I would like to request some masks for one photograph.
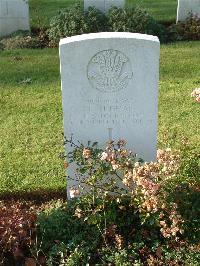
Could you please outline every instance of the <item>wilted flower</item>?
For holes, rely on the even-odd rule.
[[[200,94],[200,88],[195,88],[191,94],[192,97],[197,97],[195,96]]]
[[[124,157],[127,157],[130,153],[131,152],[125,149],[121,149],[123,150],[120,150],[120,155]]]
[[[172,203],[171,208],[170,214],[167,215],[168,224],[165,220],[163,220],[164,215],[163,214],[159,216],[159,218],[163,219],[159,222],[161,227],[161,230],[160,230],[162,234],[165,238],[176,237],[178,233],[182,234],[184,232],[180,225],[182,225],[184,221],[182,219],[181,214],[180,216],[177,212],[177,207],[178,207],[176,203]]]
[[[111,163],[113,170],[116,170],[121,166],[115,162],[117,161],[111,161]]]
[[[162,230],[160,230],[162,234],[165,238],[170,238],[171,235],[168,231],[163,228],[160,229]]]
[[[102,160],[102,161],[107,159],[108,157],[108,153],[104,152],[101,154],[100,160]]]
[[[74,198],[79,196],[80,194],[80,190],[77,188],[71,188],[69,194],[70,192],[70,198]]]
[[[164,214],[162,213],[160,213],[159,217],[161,220],[164,216]]]
[[[157,153],[157,158],[158,162],[162,168],[162,172],[165,176],[165,177],[169,176],[168,177],[178,169],[180,158],[180,156],[171,152],[171,148],[167,148],[166,150],[158,150]]]
[[[87,148],[84,148],[83,151],[83,156],[86,160],[87,159],[91,156],[91,150]]]
[[[114,160],[116,157],[115,151],[110,151],[112,152],[108,153],[108,160]]]
[[[165,228],[166,226],[167,228],[166,222],[164,221],[160,221],[160,225]]]
[[[191,97],[195,98],[196,103],[197,102],[200,102],[200,88],[196,88],[196,90],[195,88],[191,94]]]
[[[117,170],[119,167],[119,165],[117,164],[113,164],[112,166],[113,170]]]
[[[156,196],[152,196],[148,198],[143,202],[142,207],[145,211],[146,210],[148,211],[146,212],[155,213],[158,211],[158,207],[159,203],[158,198]]]
[[[140,162],[136,162],[134,165],[135,169],[136,168],[140,167]]]
[[[164,150],[158,149],[157,152],[157,159],[159,159],[163,157],[165,153]]]
[[[75,214],[74,215],[79,218],[83,217],[82,216],[82,211],[78,206],[75,211]]]
[[[146,195],[151,195],[156,193],[160,187],[159,185],[154,183],[150,180],[146,178],[143,178],[140,180],[140,184],[144,190]]]
[[[119,142],[118,140],[117,145],[121,147],[126,145],[126,141],[123,139],[119,139]]]
[[[124,185],[129,186],[129,180],[127,178],[123,178],[122,182],[123,182]]]
[[[64,168],[67,169],[69,165],[69,163],[65,161],[64,164]]]
[[[122,249],[124,243],[124,239],[123,238],[120,234],[116,234],[115,237],[115,239],[116,245],[118,249]]]

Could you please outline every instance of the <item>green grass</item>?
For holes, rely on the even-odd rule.
[[[81,2],[81,0],[73,1],[75,0],[31,0],[29,1],[30,11],[30,16],[31,26],[34,27],[48,26],[49,24],[50,19],[57,14],[58,10],[66,8],[71,5],[75,2]]]
[[[31,23],[32,27],[48,26],[51,18],[57,14],[58,10],[62,9],[74,4],[75,2],[79,2],[83,5],[83,0],[29,0],[30,7],[30,11]],[[139,6],[145,9],[156,19],[162,22],[175,22],[176,16],[177,0],[126,0],[126,6],[128,7],[135,6]]]
[[[161,22],[175,22],[176,20],[177,0],[126,0],[127,7],[128,6],[139,6],[143,8],[152,16],[157,20]]]
[[[59,158],[59,154],[62,150],[62,114],[60,94],[59,65],[58,51],[49,49],[45,50],[25,50],[1,53],[0,58],[0,77],[1,81],[0,94],[0,104],[1,108],[0,121],[0,130],[1,134],[0,143],[0,164],[0,192],[21,190],[26,191],[34,190],[39,188],[51,190],[63,189],[65,185],[63,167],[63,162]],[[28,78],[32,78],[32,84],[19,84],[21,81]]]
[[[50,49],[38,50],[34,50],[21,50],[0,52],[0,136],[0,194],[8,192],[25,191],[32,191],[40,189],[49,190],[64,190],[66,185],[64,176],[63,163],[58,154],[63,151],[62,142],[62,134],[63,130],[59,68],[58,49]],[[193,88],[200,86],[200,72],[199,65],[200,57],[199,52],[200,46],[200,42],[183,43],[167,45],[162,45],[161,50],[160,85],[159,108],[159,147],[163,143],[163,135],[168,131],[172,142],[176,147],[180,147],[181,143],[181,136],[188,136],[191,147],[199,146],[200,140],[199,127],[200,105],[192,101],[190,94]],[[28,78],[33,81],[29,84],[20,84],[20,82]]]
[[[191,146],[197,149],[200,149],[200,129],[199,125],[200,109],[200,105],[192,101],[190,97],[191,93],[194,88],[200,87],[200,67],[199,69],[200,56],[199,52],[200,46],[200,42],[185,42],[181,43],[178,43],[161,46],[160,88],[159,107],[159,140],[163,141],[163,136],[168,129],[171,140],[174,146],[180,147],[181,143],[181,137],[188,137]]]

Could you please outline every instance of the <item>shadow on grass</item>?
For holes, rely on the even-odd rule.
[[[65,190],[53,191],[41,190],[37,190],[39,191],[23,192],[13,192],[12,195],[9,191],[9,193],[5,193],[0,195],[0,201],[21,201],[19,200],[26,201],[33,201],[36,203],[42,203],[47,202],[53,200],[61,199],[65,200],[67,199],[67,195]]]

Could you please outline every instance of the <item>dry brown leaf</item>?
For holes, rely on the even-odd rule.
[[[34,258],[27,258],[25,261],[25,266],[36,266],[36,262]]]

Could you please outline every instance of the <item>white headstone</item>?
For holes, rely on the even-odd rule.
[[[86,10],[91,6],[93,6],[105,13],[112,7],[114,6],[118,7],[123,8],[125,4],[125,0],[84,0],[84,10]]]
[[[178,0],[177,17],[177,22],[181,21],[185,21],[190,14],[190,13],[194,13],[192,14],[200,16],[200,0]]]
[[[0,37],[6,36],[18,30],[30,30],[29,19],[29,8],[28,1],[26,0],[0,0]]]
[[[105,143],[111,138],[116,141],[122,138],[126,140],[129,145],[126,147],[136,152],[140,157],[147,161],[155,160],[157,147],[157,112],[160,44],[157,37],[148,35],[132,33],[121,33],[114,32],[110,33],[96,33],[88,34],[62,39],[60,43],[61,76],[62,82],[62,92],[64,119],[64,133],[68,140],[73,133],[73,139],[87,145],[88,141],[97,141],[100,146],[104,147]],[[68,180],[68,190],[76,184],[72,180]]]

